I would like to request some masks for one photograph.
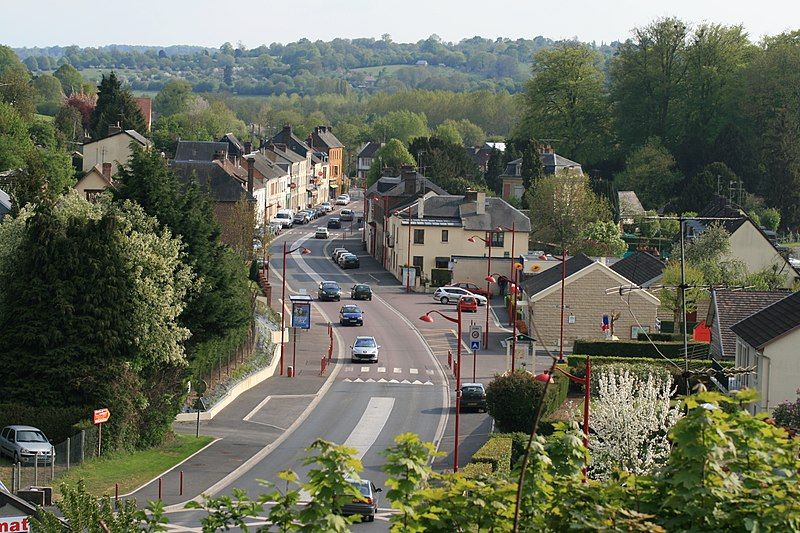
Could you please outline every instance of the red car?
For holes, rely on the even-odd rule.
[[[492,298],[491,292],[487,291],[485,287],[480,287],[473,283],[467,283],[464,282],[460,283],[451,283],[449,286],[462,288],[470,292],[484,296],[488,298]]]
[[[459,309],[463,312],[473,312],[477,313],[478,309],[478,304],[477,299],[471,296],[461,296],[458,303]]]

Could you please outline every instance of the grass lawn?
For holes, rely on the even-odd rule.
[[[394,65],[384,65],[368,67],[363,67],[351,69],[354,72],[362,72],[370,75],[377,76],[381,70],[386,69],[386,74],[391,75],[395,74],[398,70],[407,67],[412,67],[416,65],[410,64],[396,64]]]
[[[75,485],[79,479],[83,479],[88,492],[98,497],[104,494],[113,495],[115,483],[119,483],[120,494],[128,493],[177,464],[213,440],[211,437],[202,436],[198,438],[188,435],[177,434],[161,447],[135,452],[114,452],[103,458],[89,460],[56,477],[53,483],[54,498],[60,499],[60,484]],[[10,488],[11,474],[11,463],[5,459],[0,459],[0,477]]]

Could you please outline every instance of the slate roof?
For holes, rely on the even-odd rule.
[[[289,149],[298,153],[304,156],[310,151],[313,152],[308,144],[297,136],[290,125],[285,125],[282,130],[275,134],[270,140],[274,143],[286,144]]]
[[[279,167],[271,161],[263,154],[257,152],[257,153],[246,156],[246,159],[252,159],[254,163],[254,169],[262,175],[267,180],[280,178],[287,175],[286,171]]]
[[[721,350],[720,356],[728,358],[735,358],[736,336],[730,327],[751,316],[765,308],[787,297],[790,293],[786,291],[735,291],[727,289],[713,289],[712,294],[712,304],[709,309],[709,318],[713,327],[712,338],[713,343]]]
[[[224,151],[227,158],[228,148],[228,142],[198,141],[178,141],[174,159],[176,161],[200,161],[209,162],[215,160],[215,154],[220,151]]]
[[[700,233],[705,227],[714,223],[718,223],[728,231],[731,235],[749,219],[749,218],[743,210],[734,204],[730,203],[726,197],[715,195],[711,202],[698,214],[698,218],[707,217],[736,218],[734,220],[722,220],[718,221],[702,220],[700,221],[690,220],[686,222],[686,226],[695,226],[696,233]]]
[[[234,147],[238,150],[239,154],[244,154],[245,151],[244,146],[233,133],[229,132],[224,135],[220,140],[220,142],[224,142],[228,143]]]
[[[343,148],[344,146],[332,132],[330,126],[319,126],[314,129],[313,135],[315,147],[318,141],[323,144],[325,148]]]
[[[580,164],[554,153],[539,153],[540,160],[544,170],[545,174],[552,174],[558,171],[568,168],[573,168],[582,172],[582,168]],[[522,158],[518,158],[507,163],[503,176],[521,176],[521,172]]]
[[[624,217],[627,216],[631,216],[639,214],[644,214],[645,210],[638,197],[634,191],[618,191],[618,198],[620,209],[620,215]]]
[[[370,158],[374,157],[375,153],[381,148],[381,143],[377,142],[369,141],[364,145],[356,157],[361,158]]]
[[[293,151],[287,148],[285,150],[275,145],[270,145],[266,149],[276,154],[280,158],[290,163],[297,163],[301,162],[306,161],[306,156]]]
[[[631,255],[612,264],[610,268],[638,286],[644,286],[650,282],[661,276],[665,267],[665,263],[652,254],[645,252],[637,251]]]
[[[460,222],[461,227],[469,231],[487,231],[500,227],[509,227],[514,223],[516,231],[527,232],[531,231],[530,221],[528,217],[500,198],[492,197],[486,198],[485,214],[480,215],[476,213],[476,206],[474,202],[466,202],[464,196],[444,194],[426,198],[424,202],[423,219],[453,219]],[[412,218],[417,216],[418,206],[416,202],[412,208]]]
[[[560,264],[532,276],[520,284],[529,298],[543,291],[556,284],[561,282],[562,268]],[[584,254],[579,254],[567,259],[565,267],[566,271],[566,278],[580,271],[594,263],[595,262]]]
[[[751,346],[757,349],[761,349],[776,339],[800,327],[800,290],[778,301],[747,318],[731,326],[731,330]]]
[[[379,180],[369,187],[365,193],[368,197],[373,195],[388,196],[406,196],[405,187],[401,176],[382,176]],[[448,192],[420,173],[416,173],[416,179],[418,180],[421,192],[433,191],[438,195],[448,195]]]
[[[207,189],[212,199],[217,202],[237,202],[245,198],[252,199],[245,189],[243,182],[232,175],[217,161],[204,162],[200,161],[174,161],[170,164],[176,175],[187,184],[193,177],[202,188]]]
[[[144,146],[151,146],[152,142],[148,139],[133,129],[130,129],[117,132],[102,138],[92,140],[86,143],[84,143],[84,147],[90,144],[101,141],[108,138],[118,135],[125,134],[138,142]]]

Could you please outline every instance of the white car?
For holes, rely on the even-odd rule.
[[[336,205],[346,205],[350,203],[350,199],[349,195],[345,194],[342,194],[337,197],[336,201]]]
[[[378,363],[379,346],[374,337],[368,336],[357,336],[351,348],[352,351],[351,360],[354,364],[361,361],[373,362]]]
[[[330,234],[327,228],[325,227],[317,227],[314,235],[316,239],[328,239]]]
[[[322,202],[318,207],[323,210],[322,211],[326,213],[330,213],[333,209],[331,203],[329,202]]]
[[[487,299],[485,296],[479,295],[458,287],[438,287],[433,295],[434,300],[444,304],[452,303],[456,305],[462,296],[470,296],[475,298],[479,305],[487,305]]]
[[[292,228],[294,221],[294,214],[289,210],[281,210],[269,221],[272,223],[281,224],[282,227],[287,228]]]

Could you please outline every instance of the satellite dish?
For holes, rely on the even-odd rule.
[[[514,269],[517,270],[522,270],[523,268],[523,267],[522,263],[518,262],[515,262],[514,265]]]
[[[533,264],[532,266],[531,264],[530,270],[533,272],[538,272],[540,269],[541,271],[541,266],[538,264]]]

